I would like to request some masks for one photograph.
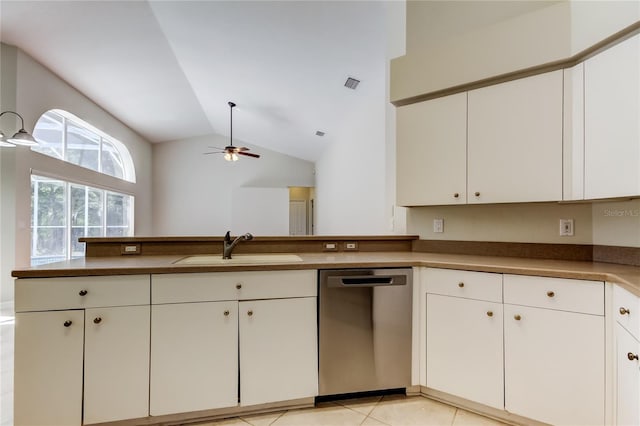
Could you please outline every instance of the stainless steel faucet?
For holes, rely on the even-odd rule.
[[[253,239],[253,235],[249,233],[236,237],[233,243],[231,240],[230,231],[227,231],[224,238],[223,247],[223,259],[231,259],[231,255],[234,248],[241,240],[248,241]]]

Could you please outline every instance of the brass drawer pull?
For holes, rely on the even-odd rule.
[[[491,311],[487,311],[487,313],[486,313],[488,317],[492,317],[493,316],[493,312]]]
[[[459,288],[463,288],[465,286],[464,282],[459,282],[458,285]]]
[[[238,289],[238,290],[242,288],[242,284],[241,283],[237,283],[236,285],[236,289]]]
[[[100,317],[96,317],[96,319],[95,317],[93,321],[94,323],[95,324],[100,324],[102,320],[102,318]]]
[[[88,291],[84,289],[80,291],[79,294],[81,296],[86,296],[88,293]]]
[[[224,316],[229,316],[230,313],[229,310],[225,310],[224,312]]]
[[[630,361],[639,360],[639,356],[636,354],[634,354],[630,352],[627,355],[627,357]]]
[[[521,316],[519,314],[515,314],[517,315],[514,315],[514,319],[517,321],[520,321],[521,320]]]
[[[454,198],[459,198],[459,193],[454,193]]]
[[[247,313],[248,316],[252,316],[253,315],[253,311],[251,310],[250,309]]]
[[[621,315],[630,314],[630,310],[623,307],[620,307],[619,311]]]
[[[555,296],[555,293],[553,291],[549,291],[545,294],[547,294],[547,296],[551,298]]]
[[[65,327],[70,327],[72,325],[72,321],[70,320],[66,320],[66,322],[65,320],[63,324],[64,326]]]

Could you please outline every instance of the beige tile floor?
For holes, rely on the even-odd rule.
[[[483,426],[500,426],[505,424],[476,414],[419,396],[407,397],[400,395],[376,397],[321,403],[314,408],[294,410],[258,415],[231,418],[218,421],[199,424],[198,426],[306,426]]]

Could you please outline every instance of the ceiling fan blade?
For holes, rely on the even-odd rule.
[[[220,154],[224,152],[222,151],[218,151],[214,152],[207,152],[203,153],[203,155],[216,154]]]
[[[242,151],[247,151],[251,150],[247,147],[240,147],[236,148],[236,150],[237,152]]]
[[[222,151],[225,149],[221,147],[212,146],[208,146],[208,148],[214,149]]]
[[[256,158],[260,158],[260,155],[246,152],[241,151],[237,152],[238,155],[242,155],[251,157]]]

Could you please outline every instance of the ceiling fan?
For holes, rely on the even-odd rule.
[[[250,149],[246,147],[235,147],[233,144],[233,108],[237,105],[232,102],[228,102],[230,109],[230,144],[224,148],[214,147],[209,147],[219,151],[208,152],[204,153],[205,155],[212,154],[217,154],[219,153],[224,154],[224,159],[227,161],[236,161],[239,159],[238,155],[241,155],[256,158],[260,158],[259,154],[250,153],[248,152]]]

